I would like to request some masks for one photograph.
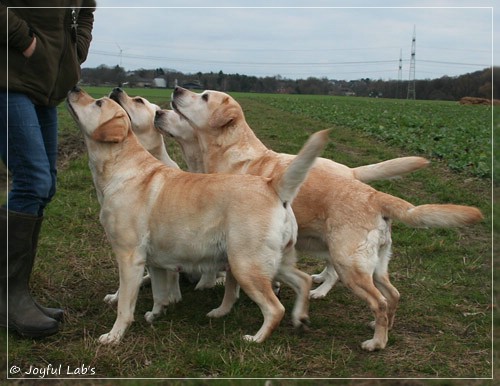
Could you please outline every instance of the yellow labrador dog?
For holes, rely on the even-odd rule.
[[[368,351],[385,349],[388,338],[388,331],[392,326],[400,295],[389,279],[388,268],[391,250],[391,220],[398,220],[412,227],[447,227],[462,226],[480,221],[484,217],[477,208],[449,204],[443,205],[435,204],[415,206],[399,198],[378,191],[354,178],[348,178],[331,169],[338,167],[326,159],[318,159],[293,203],[293,207],[299,227],[297,248],[315,253],[326,252],[341,281],[358,296],[367,302],[375,317],[373,338],[362,343],[362,348]],[[213,91],[205,91],[199,94],[177,87],[172,96],[172,108],[195,128],[203,155],[203,163],[207,172],[233,173],[240,174],[244,173],[271,177],[280,173],[296,158],[291,155],[276,153],[266,148],[247,124],[241,107],[232,97],[224,93]]]
[[[162,135],[154,126],[155,113],[160,110],[160,107],[139,96],[131,97],[121,88],[115,88],[108,96],[122,106],[129,116],[132,125],[132,129],[138,138],[141,144],[154,156],[170,167],[179,168],[177,164],[170,157],[165,146],[165,143]],[[212,272],[206,271],[202,273],[193,273],[189,274],[189,279],[197,282],[195,289],[199,290],[209,288],[213,288],[218,282],[218,276],[224,276],[218,272]],[[105,301],[111,304],[116,303],[118,293],[106,296]],[[174,292],[170,297],[172,302],[176,302],[181,300],[180,292]],[[196,172],[189,167],[188,164],[188,171]],[[177,287],[172,289],[177,290]]]
[[[180,145],[184,159],[190,171],[195,172],[205,172],[203,157],[196,130],[190,125],[189,121],[185,119],[173,110],[157,110],[156,115],[155,124],[160,131],[173,138]],[[397,178],[416,170],[428,166],[429,162],[425,159],[421,157],[401,157],[377,163],[353,168],[328,160],[329,172],[348,178],[353,178],[364,182],[368,182],[383,179],[388,179]],[[318,287],[310,292],[310,298],[324,298],[338,280],[338,276],[332,264],[328,260],[326,267],[320,274],[312,275],[312,278],[315,283],[323,283]]]
[[[150,152],[153,156],[161,161],[166,165],[175,168],[179,168],[176,162],[172,160],[168,153],[163,140],[163,136],[154,128],[154,113],[161,108],[142,97],[129,97],[123,89],[115,87],[109,95],[109,97],[121,105],[125,110],[131,119],[132,129],[145,149]]]
[[[108,96],[119,103],[121,99],[128,106],[126,110],[131,120],[133,130],[142,145],[156,158],[171,167],[178,168],[177,163],[171,159],[164,144],[162,135],[153,127],[154,113],[159,107],[142,98],[131,98],[120,88],[115,88]],[[169,298],[171,303],[179,302],[182,298],[179,285],[175,282],[175,278],[178,278],[178,274],[171,272],[164,273],[170,277],[168,284],[170,288],[170,293]],[[118,303],[119,291],[112,294],[108,294],[104,297],[104,301],[110,305],[114,305]],[[147,285],[150,281],[150,276],[147,274],[143,277],[141,285]]]
[[[89,162],[95,185],[100,194],[101,211],[100,219],[117,259],[120,279],[117,318],[110,332],[101,336],[99,340],[104,344],[118,343],[132,321],[139,288],[146,262],[150,271],[154,302],[150,316],[158,315],[162,311],[165,280],[163,273],[166,269],[191,271],[195,266],[215,266],[218,270],[227,269],[227,279],[233,288],[238,284],[260,308],[265,320],[256,335],[244,335],[245,340],[263,342],[279,324],[284,314],[284,308],[272,290],[271,281],[276,278],[291,286],[298,296],[291,314],[294,325],[298,328],[308,321],[308,294],[311,284],[311,277],[295,268],[295,245],[297,234],[297,224],[290,205],[328,139],[327,131],[318,132],[310,138],[294,161],[270,178],[246,175],[216,174],[193,174],[169,167],[158,160],[142,147],[132,130],[129,117],[120,105],[109,98],[94,99],[81,89],[75,88],[68,93],[67,102],[68,109],[82,131],[89,155]],[[210,313],[219,315],[228,311],[225,295],[221,306]]]

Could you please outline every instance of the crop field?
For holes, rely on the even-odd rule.
[[[60,155],[58,192],[47,209],[31,284],[33,294],[43,304],[65,308],[66,319],[59,334],[40,340],[21,339],[13,333],[1,333],[0,338],[8,344],[7,365],[2,371],[11,378],[29,377],[30,369],[58,368],[60,373],[43,377],[58,378],[60,384],[75,383],[65,378],[75,378],[84,384],[110,384],[108,379],[125,378],[135,385],[144,377],[151,385],[165,378],[176,378],[168,384],[238,384],[241,379],[256,379],[245,383],[260,385],[270,378],[272,385],[350,384],[349,379],[390,378],[418,385],[429,379],[451,379],[442,384],[490,384],[500,358],[493,351],[494,325],[498,325],[498,289],[493,289],[493,278],[500,279],[492,251],[492,110],[487,106],[462,106],[457,103],[319,96],[244,94],[234,93],[235,97],[243,107],[248,123],[267,146],[278,152],[296,153],[313,131],[331,128],[331,140],[323,156],[354,167],[404,155],[421,155],[431,159],[431,166],[400,179],[372,183],[376,188],[415,203],[451,203],[478,206],[486,216],[484,222],[470,227],[457,229],[413,229],[398,223],[393,223],[393,253],[390,266],[391,280],[401,293],[401,300],[386,350],[370,353],[362,351],[360,343],[373,335],[367,324],[373,319],[367,305],[338,282],[325,299],[310,301],[310,331],[296,332],[289,318],[295,295],[290,288],[282,287],[280,298],[287,311],[284,319],[268,340],[261,344],[246,343],[241,336],[257,331],[263,321],[257,306],[243,292],[231,313],[221,319],[208,319],[206,314],[221,303],[224,289],[220,286],[199,292],[187,281],[181,282],[182,302],[167,307],[166,313],[149,326],[142,315],[153,307],[151,288],[141,288],[133,322],[119,346],[101,346],[98,337],[112,328],[117,310],[103,302],[104,295],[115,291],[118,285],[118,272],[114,257],[98,219],[99,210],[82,136],[63,105],[59,107],[60,127]],[[168,109],[171,90],[147,89],[126,89],[128,95],[140,95]],[[310,274],[321,272],[325,263],[313,256],[301,254],[298,268]],[[170,139],[166,139],[167,148],[172,158],[184,167],[180,148]],[[112,88],[86,88],[95,98],[108,94]],[[219,377],[219,381],[199,380]],[[13,366],[20,371],[11,374]]]

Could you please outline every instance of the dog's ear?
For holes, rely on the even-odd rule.
[[[129,129],[127,122],[124,116],[116,116],[111,119],[107,121],[102,124],[92,133],[92,137],[95,141],[102,142],[118,143],[123,141],[126,137]]]
[[[213,128],[223,127],[233,122],[240,117],[242,113],[240,106],[236,104],[231,102],[229,98],[226,98],[215,110],[212,114],[209,120],[209,125]]]

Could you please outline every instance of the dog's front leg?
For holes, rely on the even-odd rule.
[[[324,270],[320,274],[316,275],[312,275],[312,280],[316,283],[323,283],[315,289],[310,291],[309,295],[311,299],[319,299],[324,298],[337,282],[339,277],[335,269],[331,263],[327,261],[327,265]]]
[[[104,302],[112,306],[116,306],[118,302],[119,295],[119,291],[118,289],[115,293],[111,294],[107,294],[104,298]],[[141,283],[141,287],[143,287],[149,285],[151,281],[149,273],[147,273],[147,269],[146,268],[146,273],[143,277]]]
[[[117,312],[117,318],[110,332],[99,337],[99,342],[103,344],[118,344],[125,332],[134,319],[134,312],[140,285],[144,273],[145,257],[135,251],[127,255],[123,254],[121,258],[117,252],[117,259],[119,266],[119,272],[120,278],[118,303]]]
[[[201,290],[205,289],[212,288],[215,286],[217,277],[217,271],[213,270],[208,272],[203,272],[200,279],[195,288],[195,290]]]
[[[119,290],[117,289],[118,290],[114,293],[112,294],[108,294],[103,298],[104,302],[110,305],[114,306],[118,303],[119,295]]]

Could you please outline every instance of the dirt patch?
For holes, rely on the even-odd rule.
[[[460,99],[459,103],[463,105],[490,105],[488,106],[495,105],[500,105],[500,100],[494,99],[492,100],[484,98],[472,97],[464,97]]]
[[[85,144],[83,139],[80,133],[76,133],[73,135],[66,135],[59,139],[58,154],[58,170],[63,170],[68,167],[69,163],[73,160],[81,156],[86,150]]]

